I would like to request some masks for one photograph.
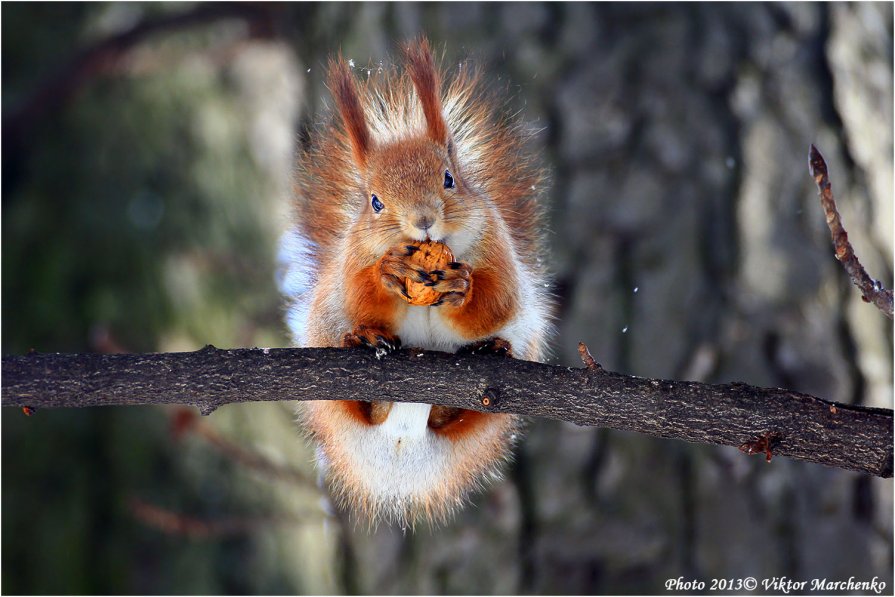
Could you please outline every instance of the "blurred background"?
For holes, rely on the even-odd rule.
[[[2,352],[123,352],[289,345],[277,285],[277,240],[288,225],[293,155],[329,101],[322,80],[326,57],[341,49],[364,77],[367,65],[392,62],[397,43],[425,31],[450,65],[467,59],[485,65],[490,80],[538,134],[533,148],[551,170],[549,245],[560,317],[551,362],[578,366],[575,344],[582,339],[606,368],[642,376],[785,387],[846,403],[892,407],[892,323],[862,299],[836,261],[806,162],[809,142],[824,152],[849,237],[870,274],[893,286],[893,4],[794,4],[217,4],[69,3],[2,3]],[[154,407],[2,413],[2,590],[8,593],[659,593],[668,578],[882,579],[892,588],[893,483],[889,481],[778,457],[770,464],[737,451],[535,419],[504,480],[480,495],[445,528],[410,533],[382,526],[374,532],[333,510],[315,483],[311,450],[294,424],[292,403],[226,406],[200,422],[190,411]]]

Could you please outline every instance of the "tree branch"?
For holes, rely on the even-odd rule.
[[[826,162],[816,147],[812,144],[809,151],[809,171],[818,186],[820,200],[832,238],[836,258],[840,261],[853,282],[862,291],[862,297],[865,302],[871,302],[888,317],[893,319],[893,290],[884,289],[882,284],[869,276],[857,257],[848,239],[848,235],[842,224],[831,189]]]
[[[43,408],[112,405],[185,404],[197,406],[204,415],[225,404],[250,401],[351,399],[433,403],[491,412],[515,413],[563,420],[580,425],[599,426],[694,442],[736,446],[745,452],[780,455],[885,477],[893,476],[893,410],[839,404],[784,389],[759,388],[740,383],[716,385],[634,377],[606,371],[595,366],[578,369],[491,356],[449,354],[409,348],[384,356],[371,350],[329,348],[220,350],[210,346],[192,353],[133,354],[35,354],[2,358],[3,406]]]

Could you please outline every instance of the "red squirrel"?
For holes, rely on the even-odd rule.
[[[502,104],[485,91],[480,74],[464,62],[445,89],[427,41],[421,38],[404,46],[404,70],[365,69],[359,82],[342,57],[330,61],[327,82],[335,103],[332,120],[317,129],[310,148],[301,153],[295,184],[295,225],[286,248],[292,299],[288,320],[296,344],[311,347],[367,346],[390,350],[402,345],[442,351],[497,351],[528,360],[542,360],[551,327],[548,282],[542,263],[543,231],[540,197],[545,176],[525,148],[527,136],[518,120],[501,114]],[[423,404],[346,401],[309,401],[300,406],[300,417],[318,447],[318,462],[339,502],[367,518],[413,524],[416,520],[444,521],[472,490],[499,476],[500,466],[508,457],[519,430],[519,417]],[[429,240],[447,244],[456,259],[441,270],[425,273],[408,262],[415,248],[408,243]],[[408,305],[402,279],[427,280],[440,297],[432,306]]]

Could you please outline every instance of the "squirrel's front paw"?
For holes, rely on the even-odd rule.
[[[348,348],[364,346],[379,349],[384,349],[389,352],[396,350],[402,345],[399,337],[381,329],[360,325],[355,328],[353,332],[345,334],[342,341],[342,347]]]
[[[387,289],[409,301],[412,297],[408,294],[404,280],[408,278],[421,282],[429,281],[428,273],[423,269],[410,263],[411,257],[420,249],[416,246],[407,244],[401,244],[393,247],[384,255],[380,262],[380,277],[382,285]]]
[[[468,264],[456,262],[450,262],[441,270],[434,270],[428,273],[431,279],[425,285],[440,293],[442,297],[430,306],[436,307],[444,304],[456,307],[462,306],[465,302],[471,288],[472,280],[472,267]]]

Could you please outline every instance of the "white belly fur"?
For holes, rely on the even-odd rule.
[[[398,330],[398,334],[403,346],[450,352],[454,352],[460,347],[468,342],[449,328],[437,312],[438,307],[420,306],[409,306],[406,314]]]
[[[530,360],[538,360],[543,357],[542,341],[532,343],[532,339],[544,338],[547,334],[550,324],[545,301],[529,288],[524,288],[522,294],[524,308],[520,309],[518,313],[503,326],[486,337],[499,337],[509,342],[513,348],[514,357]],[[464,338],[451,329],[441,316],[438,307],[418,306],[409,306],[397,332],[403,346],[448,352],[456,352],[460,347],[485,338]]]

